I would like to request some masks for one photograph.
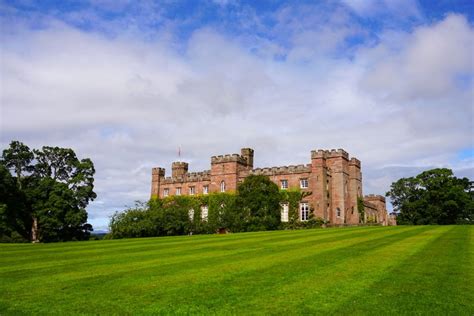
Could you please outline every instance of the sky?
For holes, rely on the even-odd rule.
[[[20,1],[0,1],[0,148],[5,149],[12,140],[22,141],[32,149],[46,145],[73,148],[79,158],[90,158],[96,166],[95,191],[99,197],[88,206],[89,220],[96,230],[106,230],[111,214],[150,198],[151,167],[165,167],[168,176],[181,148],[181,159],[190,163],[190,172],[210,169],[210,156],[239,152],[242,146],[255,149],[255,168],[310,163],[310,150],[342,148],[362,161],[364,194],[385,194],[393,181],[436,167],[452,168],[456,176],[474,178],[474,2],[449,0],[430,1],[386,0],[297,1],[240,1],[236,0],[166,1],[93,0],[87,1]]]

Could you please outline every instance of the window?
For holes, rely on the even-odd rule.
[[[300,179],[300,188],[308,188],[308,179]]]
[[[281,180],[281,189],[287,189],[288,187],[288,180],[284,179],[285,180]]]
[[[281,222],[288,222],[289,206],[289,204],[287,203],[283,203],[281,206]]]
[[[169,188],[165,188],[163,191],[163,196],[166,197],[169,195]]]
[[[208,217],[208,207],[206,206],[202,206],[201,209],[201,218],[203,221],[207,221]]]
[[[192,186],[190,187],[189,188],[189,195],[194,195],[195,193],[195,188],[196,187]]]
[[[188,214],[190,221],[193,221],[194,217],[194,209],[190,209],[188,212]]]
[[[341,217],[341,209],[339,208],[336,209],[337,213],[337,216],[340,217]]]
[[[203,187],[203,194],[208,194],[209,192],[209,187],[210,186],[206,185],[204,186]]]
[[[300,217],[301,221],[307,221],[309,218],[309,207],[308,203],[300,203]]]
[[[220,188],[220,192],[225,192],[225,182],[223,181],[221,181]]]
[[[181,195],[181,188],[179,187],[180,188],[176,188],[176,192],[175,195]]]

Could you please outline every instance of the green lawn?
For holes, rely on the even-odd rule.
[[[365,227],[193,236],[43,244],[0,244],[0,315],[11,314],[197,314],[389,314],[474,315],[474,226],[414,226],[410,227]]]

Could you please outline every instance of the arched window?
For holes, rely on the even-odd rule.
[[[225,192],[225,182],[223,181],[221,181],[220,188],[220,192]]]
[[[340,217],[341,217],[341,210],[338,206],[337,211],[337,216]]]

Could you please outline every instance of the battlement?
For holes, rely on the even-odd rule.
[[[184,162],[173,162],[172,165],[172,176],[173,178],[177,178],[184,177],[185,173],[186,175],[188,171],[188,163]]]
[[[356,166],[360,168],[361,166],[361,161],[356,158],[351,158],[349,164],[352,165]]]
[[[155,167],[157,168],[152,168],[152,175],[158,175],[160,177],[164,177],[165,175],[165,168]]]
[[[247,165],[247,159],[242,156],[238,154],[225,154],[227,155],[212,156],[211,159],[211,164],[216,164],[230,162],[236,162],[245,165]]]
[[[173,162],[172,164],[172,168],[183,168],[188,169],[189,164],[185,162]]]
[[[302,164],[298,165],[294,165],[277,167],[257,168],[250,171],[250,174],[259,175],[266,175],[268,176],[273,175],[290,174],[303,173],[310,172],[311,170],[311,165],[305,165]]]
[[[345,150],[341,149],[337,149],[325,150],[319,149],[317,150],[312,150],[311,153],[311,157],[312,159],[321,158],[325,159],[328,158],[333,158],[342,157],[348,160],[349,159],[349,155]]]
[[[201,172],[193,172],[187,173],[181,176],[173,177],[167,177],[163,179],[162,183],[165,184],[181,183],[188,182],[209,181],[210,181],[211,175],[211,174],[210,170],[205,170]]]
[[[381,201],[385,203],[386,201],[385,197],[380,195],[370,194],[364,196],[364,200],[369,201]]]
[[[204,170],[206,171],[199,172],[195,172],[187,173],[186,176],[186,180],[189,181],[195,182],[196,181],[203,181],[210,180],[211,173],[210,170]]]

